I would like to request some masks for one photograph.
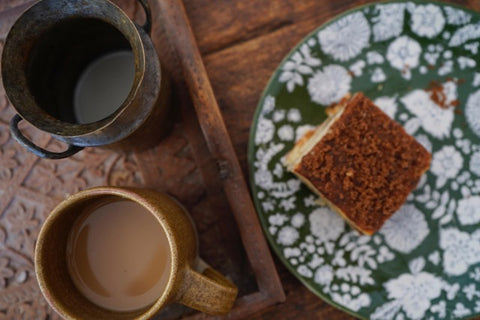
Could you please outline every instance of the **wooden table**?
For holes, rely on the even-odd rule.
[[[275,68],[294,45],[315,28],[336,15],[355,6],[373,1],[363,0],[220,0],[183,0],[215,93],[244,173],[247,177],[247,144],[252,118],[262,91]],[[258,312],[248,319],[352,319],[352,317],[332,307],[310,292],[284,268],[280,261],[275,259],[287,298],[284,303],[269,307]],[[0,159],[4,165],[9,164],[16,172],[2,170],[2,174],[15,174],[15,180],[27,181],[34,173],[21,169],[31,166],[35,159],[25,154],[7,161],[10,156],[5,148],[0,151]],[[0,0],[0,12],[27,2],[26,0]],[[449,0],[453,2],[480,11],[480,2],[476,0]],[[4,262],[0,253],[0,296],[4,278],[11,277],[2,264]],[[14,21],[0,21],[0,47],[9,25]],[[2,192],[22,192],[25,197],[34,196],[35,191],[22,189],[20,184],[20,189],[10,191],[5,187]],[[121,171],[111,176],[115,179],[136,179],[126,172]],[[8,215],[8,204],[0,202],[0,217]],[[59,181],[44,181],[37,188],[52,188],[51,183],[63,183]],[[5,225],[0,224],[0,246],[7,232]],[[201,190],[194,189],[194,193],[185,191],[185,196],[199,196]],[[21,211],[27,217],[36,214],[23,207]],[[158,161],[167,162],[177,158],[173,154]],[[101,160],[130,162],[128,158]],[[49,170],[48,165],[38,167],[38,170]],[[50,202],[55,203],[56,199],[62,195],[56,194]],[[128,5],[129,0],[121,0],[122,5]],[[17,228],[28,228],[12,222]],[[5,102],[0,101],[0,120],[2,106]],[[19,271],[17,277],[22,278],[23,274]],[[25,246],[34,245],[26,241]],[[75,184],[72,188],[83,187]],[[186,170],[189,164],[185,162]]]

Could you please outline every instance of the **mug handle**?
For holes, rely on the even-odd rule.
[[[207,267],[201,274],[190,267],[187,267],[184,280],[184,289],[180,297],[179,302],[186,306],[211,315],[226,315],[231,309],[238,293],[238,290],[236,286],[222,275],[210,267]]]
[[[17,142],[25,148],[36,155],[43,158],[52,159],[60,159],[68,157],[82,150],[84,148],[78,146],[72,145],[68,145],[67,150],[58,153],[49,151],[42,148],[36,145],[31,141],[26,138],[20,131],[18,127],[18,123],[23,120],[17,113],[10,121],[10,130],[12,135]]]
[[[151,34],[152,22],[152,16],[150,8],[147,0],[138,0],[143,8],[145,12],[146,21],[142,27],[145,31],[146,33],[150,35]]]

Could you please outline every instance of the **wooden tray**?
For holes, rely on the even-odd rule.
[[[0,317],[36,319],[57,317],[44,300],[36,284],[32,257],[35,240],[43,221],[53,207],[67,195],[89,187],[101,185],[139,186],[165,191],[179,199],[189,210],[197,225],[200,241],[200,253],[203,259],[234,281],[240,288],[239,297],[228,318],[239,319],[284,299],[284,293],[263,235],[241,170],[212,90],[181,0],[150,0],[154,19],[152,36],[163,65],[171,74],[174,85],[174,129],[156,148],[140,153],[119,153],[102,149],[86,149],[70,159],[56,161],[40,159],[22,149],[9,135],[8,122],[14,112],[7,100],[2,86],[0,90]],[[0,51],[10,26],[32,1],[16,0],[0,6]],[[172,305],[154,318],[159,319],[205,319],[209,317],[178,305]],[[59,143],[27,125],[21,129],[37,143],[50,149],[61,149]],[[119,0],[115,1],[134,18],[142,20],[142,10],[135,0]]]

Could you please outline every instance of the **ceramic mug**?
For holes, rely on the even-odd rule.
[[[2,76],[6,94],[17,112],[11,121],[10,126],[13,137],[23,146],[40,157],[55,159],[67,157],[79,151],[84,147],[103,146],[132,150],[144,149],[153,145],[165,134],[171,122],[168,118],[169,105],[169,79],[162,70],[154,47],[149,35],[151,28],[151,13],[146,0],[139,0],[145,10],[147,22],[142,26],[137,25],[116,5],[107,0],[41,0],[25,11],[12,26],[4,45],[2,60]],[[135,68],[133,82],[127,97],[118,109],[105,118],[89,123],[81,123],[76,118],[74,108],[74,99],[75,89],[81,75],[92,62],[107,54],[127,49],[133,54]],[[68,150],[58,153],[45,150],[27,139],[18,128],[20,120],[25,120],[35,127],[45,132],[68,145]]]
[[[97,187],[74,194],[59,204],[47,218],[39,234],[35,251],[35,272],[41,291],[54,310],[66,319],[149,319],[167,305],[175,301],[208,314],[227,314],[235,300],[238,290],[231,282],[214,270],[208,267],[201,273],[195,270],[195,264],[198,263],[197,240],[194,226],[190,217],[183,207],[175,200],[165,194],[150,190],[144,189],[109,187]],[[105,309],[87,299],[76,287],[70,275],[66,255],[69,236],[76,219],[83,213],[82,209],[99,201],[113,198],[135,202],[149,211],[156,219],[166,235],[170,256],[170,270],[164,291],[153,304],[142,309],[125,312],[119,312]]]

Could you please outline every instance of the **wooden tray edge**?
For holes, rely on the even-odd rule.
[[[183,4],[182,0],[155,0],[154,4],[161,16],[161,21],[171,48],[173,50],[183,74],[182,82],[184,82],[189,92],[205,139],[210,153],[217,163],[219,176],[222,181],[226,195],[238,227],[243,244],[259,287],[259,292],[240,297],[228,318],[240,318],[273,304],[285,300],[285,294],[262,229],[247,185],[217,102]],[[191,319],[200,319],[204,315],[193,315]]]

